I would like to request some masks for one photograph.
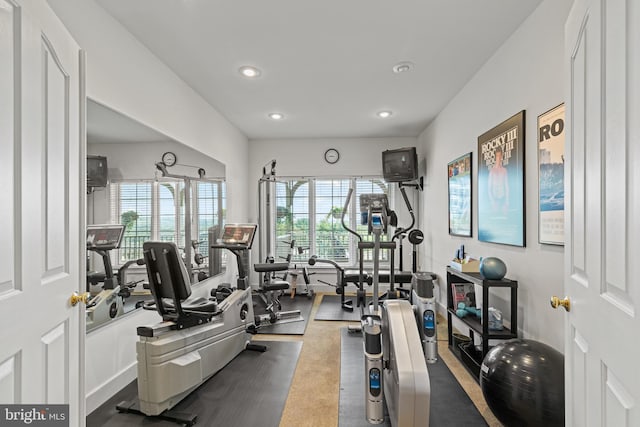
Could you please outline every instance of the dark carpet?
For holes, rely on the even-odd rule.
[[[196,426],[268,426],[278,427],[302,346],[302,342],[258,342],[269,347],[265,353],[245,351],[241,353],[217,374],[202,385],[176,406],[174,410],[198,415]],[[156,418],[130,414],[121,414],[116,411],[115,406],[122,401],[131,400],[137,398],[137,382],[135,380],[87,417],[87,427],[166,426],[176,427],[175,423]]]
[[[322,300],[314,318],[315,320],[332,321],[360,321],[360,309],[356,305],[356,300],[355,296],[346,296],[346,300],[351,300],[355,309],[351,312],[342,309],[341,304],[341,295],[323,295]]]
[[[430,427],[455,426],[487,426],[486,422],[445,364],[440,359],[434,364],[428,365],[431,392],[430,413]],[[344,327],[341,332],[341,361],[340,386],[339,427],[366,427],[370,425],[366,422],[364,399],[364,366],[362,337],[360,333],[350,335]],[[382,426],[391,426],[388,416]]]
[[[304,335],[310,316],[313,304],[314,297],[301,296],[296,296],[292,299],[289,295],[283,295],[280,299],[282,306],[282,311],[300,310],[300,314],[303,320],[293,322],[285,320],[281,323],[272,324],[264,324],[258,328],[258,334],[303,335]],[[253,296],[254,306],[254,314],[257,315],[266,313],[263,302],[258,294]]]

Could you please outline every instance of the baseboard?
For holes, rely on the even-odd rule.
[[[103,404],[132,381],[137,378],[137,363],[134,363],[127,367],[117,375],[114,376],[97,388],[88,393],[86,397],[86,406],[87,414],[89,414]]]

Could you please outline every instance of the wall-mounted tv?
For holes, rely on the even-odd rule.
[[[387,150],[382,153],[383,175],[386,182],[403,182],[416,180],[418,177],[418,165],[416,147],[408,147],[394,150]]]
[[[108,177],[107,158],[102,156],[87,155],[87,188],[106,187],[108,181]]]

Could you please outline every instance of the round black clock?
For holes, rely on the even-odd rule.
[[[326,162],[330,164],[334,164],[338,162],[340,158],[340,154],[339,153],[336,149],[332,148],[329,149],[324,152],[324,158]]]
[[[170,167],[176,164],[177,160],[177,156],[172,152],[165,152],[162,156],[162,162],[168,167]]]

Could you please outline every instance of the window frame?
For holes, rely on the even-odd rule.
[[[274,183],[285,183],[295,181],[308,181],[308,218],[309,246],[308,257],[317,253],[316,239],[317,215],[317,190],[316,185],[317,181],[342,180],[349,180],[348,188],[353,190],[349,206],[348,225],[351,229],[356,230],[359,223],[359,216],[356,210],[357,184],[358,180],[369,181],[382,181],[386,186],[386,193],[392,210],[394,209],[396,192],[396,186],[392,183],[386,182],[381,175],[363,175],[353,176],[338,175],[334,176],[278,176]],[[341,266],[345,268],[357,267],[359,263],[359,252],[357,246],[358,239],[349,232],[348,256],[346,261],[334,260]],[[271,253],[278,254],[277,217],[277,201],[272,205],[274,222],[271,226],[271,235],[273,246]],[[389,256],[384,256],[379,265],[388,266],[390,261]],[[393,234],[389,230],[383,238],[390,239]],[[364,264],[369,267],[374,262],[365,260]],[[274,185],[274,194],[277,192]],[[295,197],[295,193],[290,196]]]
[[[149,240],[160,240],[160,185],[166,183],[172,184],[173,188],[184,189],[184,180],[165,178],[161,179],[122,179],[112,180],[109,185],[109,200],[110,224],[121,224],[122,197],[121,184],[151,184],[150,217],[150,235]],[[191,234],[199,239],[201,233],[200,226],[200,215],[201,211],[198,185],[203,182],[217,185],[217,212],[213,212],[214,224],[222,227],[225,223],[226,197],[226,179],[193,179],[191,183],[191,195],[192,207],[191,211],[192,221]],[[174,203],[174,233],[173,240],[179,247],[182,238],[181,234],[185,231],[182,220],[184,216],[180,203]],[[119,248],[115,254],[117,263],[123,263],[134,258],[124,258]],[[215,224],[216,216],[219,223]],[[203,255],[209,255],[207,250]]]

